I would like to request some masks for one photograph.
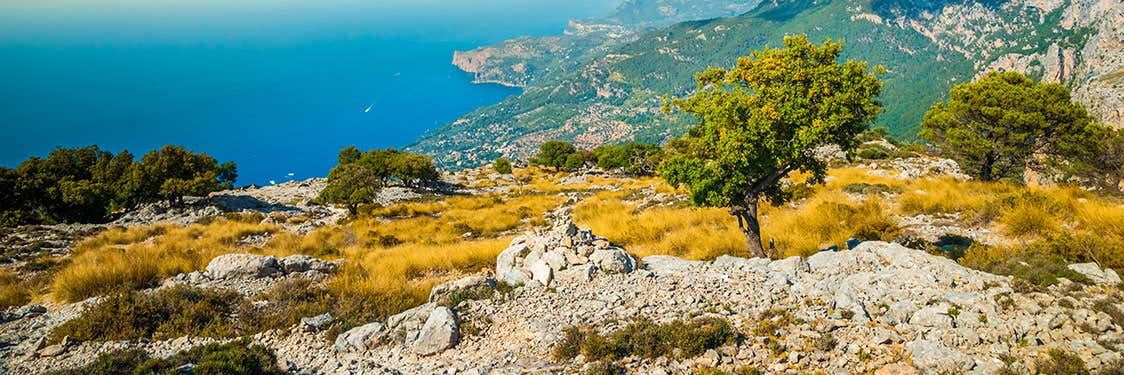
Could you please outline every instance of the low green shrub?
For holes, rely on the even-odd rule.
[[[581,354],[588,360],[617,359],[632,356],[651,358],[676,356],[682,358],[696,357],[706,351],[734,341],[737,335],[730,323],[722,318],[696,318],[690,321],[676,320],[668,323],[658,324],[648,319],[637,320],[620,329],[604,335],[587,328],[572,327],[565,330],[563,340],[554,348],[554,357],[559,360],[566,360]]]
[[[1085,367],[1084,361],[1077,355],[1064,349],[1056,348],[1049,350],[1046,357],[1035,360],[1036,368],[1040,374],[1086,375],[1090,374],[1089,370]]]
[[[195,347],[177,354],[169,358],[151,358],[144,350],[134,349],[116,351],[103,354],[86,366],[52,372],[51,375],[69,375],[92,374],[117,375],[144,374],[175,374],[179,367],[190,364],[195,366],[191,373],[199,375],[271,375],[284,373],[277,365],[275,355],[268,349],[259,345],[250,345],[245,339],[225,344],[214,343]]]
[[[982,255],[976,255],[987,252],[988,248],[979,244],[974,244],[969,249],[961,263],[971,268],[999,275],[1012,276],[1029,284],[1030,287],[1043,288],[1056,284],[1059,278],[1066,278],[1072,281],[1086,284],[1090,282],[1087,277],[1068,268],[1068,263],[1058,256],[1034,249],[1029,249],[1025,252],[1008,254],[1004,257],[997,257]]]
[[[235,313],[250,313],[249,306],[237,293],[230,291],[213,290],[187,286],[176,286],[149,293],[130,291],[116,293],[86,310],[78,317],[55,328],[52,332],[53,339],[61,339],[64,335],[80,341],[129,340],[145,338],[161,339],[185,336],[220,337],[233,337],[248,330],[232,317]]]

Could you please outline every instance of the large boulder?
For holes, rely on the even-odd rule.
[[[229,254],[216,257],[206,266],[206,275],[213,279],[237,279],[270,277],[278,275],[284,272],[280,263],[276,257],[248,254]]]
[[[613,247],[605,249],[594,250],[589,257],[589,261],[603,271],[610,273],[626,273],[631,272],[636,268],[634,259],[624,249]]]
[[[455,307],[453,304],[459,300],[472,299],[477,299],[483,296],[489,295],[496,285],[496,280],[490,277],[483,275],[474,275],[441,284],[432,288],[429,297],[429,302],[439,305]]]
[[[312,271],[323,273],[333,273],[338,267],[335,263],[305,255],[292,255],[279,260],[279,264],[285,273],[298,273]]]
[[[427,356],[437,354],[456,345],[460,338],[458,325],[453,311],[445,307],[441,306],[433,309],[413,344],[413,350],[417,355]]]
[[[352,350],[361,351],[365,351],[381,343],[387,332],[386,328],[381,322],[374,322],[362,326],[356,327],[341,334],[337,338],[333,346],[336,351],[344,352]]]
[[[1083,275],[1088,278],[1093,282],[1097,284],[1117,285],[1121,283],[1121,280],[1119,276],[1114,270],[1107,268],[1103,269],[1095,263],[1068,264],[1069,269]]]
[[[387,320],[387,339],[402,343],[410,343],[416,340],[421,331],[423,326],[431,313],[438,305],[431,303],[427,303],[389,317]]]

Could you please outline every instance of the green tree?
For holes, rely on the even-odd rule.
[[[663,151],[658,145],[634,142],[622,145],[606,145],[597,147],[592,151],[598,167],[607,170],[621,170],[632,175],[650,175],[654,173],[663,156]]]
[[[497,173],[502,174],[512,174],[512,164],[506,159],[501,157],[494,160],[493,168]]]
[[[811,174],[807,183],[823,183],[827,165],[814,157],[813,152],[817,147],[834,144],[849,152],[858,145],[857,135],[868,129],[882,107],[876,99],[883,85],[866,62],[836,62],[842,50],[842,44],[829,40],[819,47],[800,35],[786,37],[783,49],[766,48],[739,59],[733,69],[711,68],[696,75],[699,90],[688,98],[669,103],[701,119],[683,138],[671,141],[668,148],[669,155],[659,168],[660,174],[673,186],[687,186],[696,205],[729,208],[729,213],[737,218],[751,254],[756,257],[768,257],[762,245],[757,215],[759,200],[764,199],[779,205],[789,199],[780,181],[792,171],[800,170]]]
[[[1059,146],[1059,151],[1069,156],[1062,160],[1055,158],[1048,160],[1055,171],[1059,172],[1058,179],[1063,183],[1074,179],[1088,187],[1116,194],[1124,193],[1122,186],[1124,182],[1124,129],[1113,129],[1103,125],[1094,123],[1086,127],[1086,142],[1065,142]]]
[[[945,155],[955,160],[965,170],[981,181],[993,181],[1005,178],[1020,180],[1028,165],[1035,164],[1034,155],[1042,155],[1047,159],[1066,158],[1073,145],[1087,142],[1088,135],[1085,129],[1092,121],[1083,106],[1072,102],[1068,88],[1059,84],[1038,83],[1017,72],[992,72],[977,81],[953,86],[948,101],[936,103],[926,114],[919,135],[934,145]]]
[[[583,154],[577,152],[569,154],[563,164],[563,168],[569,171],[576,171],[581,169],[585,166],[586,159]]]
[[[541,145],[538,154],[531,159],[532,163],[537,165],[553,167],[557,170],[564,167],[568,158],[576,152],[576,148],[570,143],[561,141],[548,141]]]
[[[364,155],[357,147],[353,146],[348,146],[340,150],[338,154],[338,164],[348,164],[356,162]]]
[[[213,157],[203,153],[194,153],[185,149],[181,146],[166,145],[160,149],[149,152],[142,157],[133,178],[139,194],[144,198],[158,197],[166,200],[173,205],[182,205],[184,196],[192,195],[201,196],[233,184],[232,180],[225,179],[236,177],[236,171],[230,163],[225,172]],[[224,180],[219,180],[219,172],[224,174]]]
[[[373,174],[370,170],[356,163],[349,163],[336,166],[330,171],[327,184],[318,197],[322,202],[346,205],[351,213],[355,214],[359,205],[374,202],[382,185],[382,180]]]
[[[390,160],[389,170],[390,176],[397,179],[407,186],[414,186],[418,184],[435,181],[439,178],[439,174],[432,159],[427,156],[411,153],[397,153]]]

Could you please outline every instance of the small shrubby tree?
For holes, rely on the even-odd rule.
[[[576,148],[570,143],[562,141],[548,141],[541,145],[537,154],[530,159],[531,163],[537,165],[553,167],[557,169],[565,168],[568,160],[570,160],[570,156],[577,152]]]
[[[687,186],[696,205],[729,208],[729,213],[737,218],[751,254],[756,257],[768,257],[761,243],[757,206],[762,198],[778,205],[789,199],[780,180],[791,172],[799,170],[810,174],[808,183],[823,183],[827,165],[813,156],[813,149],[834,143],[846,151],[852,151],[859,143],[856,136],[870,127],[882,107],[876,99],[883,85],[866,63],[851,60],[844,63],[836,62],[842,50],[842,44],[829,40],[819,47],[799,35],[784,38],[785,48],[754,51],[747,57],[739,58],[733,69],[711,68],[696,75],[699,90],[689,97],[672,103],[675,107],[698,116],[702,120],[683,137],[668,144],[668,155],[658,171],[672,186]]]
[[[607,170],[621,170],[632,175],[650,175],[654,173],[663,156],[663,151],[658,145],[635,142],[622,145],[606,145],[597,147],[592,151],[598,167]]]
[[[936,104],[926,113],[919,136],[935,145],[945,155],[955,160],[965,171],[981,181],[994,181],[1006,178],[1020,181],[1027,167],[1049,164],[1074,155],[1077,149],[1089,147],[1089,127],[1093,121],[1082,105],[1072,102],[1068,88],[1059,84],[1036,82],[1017,72],[992,72],[976,81],[957,85],[951,89],[949,100]]]
[[[493,167],[496,173],[503,174],[513,174],[512,165],[507,159],[501,157],[494,160]]]
[[[361,152],[352,145],[341,150],[338,156],[339,164],[330,171],[327,186],[321,191],[320,200],[325,203],[344,204],[354,215],[360,205],[374,202],[380,189],[396,181],[406,186],[419,186],[438,180],[440,176],[432,159],[427,156],[390,149],[376,149],[365,152]]]
[[[382,180],[378,178],[369,170],[356,163],[349,163],[336,166],[330,171],[327,184],[318,197],[323,201],[329,203],[336,203],[346,205],[351,213],[355,214],[359,205],[374,202],[382,185]]]

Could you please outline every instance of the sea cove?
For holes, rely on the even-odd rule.
[[[45,156],[52,148],[95,144],[115,152],[125,148],[138,155],[164,144],[179,144],[239,164],[239,184],[264,184],[325,175],[341,146],[354,144],[361,148],[398,147],[410,143],[422,134],[480,106],[493,103],[520,90],[496,85],[474,85],[470,77],[450,64],[454,50],[464,50],[518,36],[559,34],[569,19],[605,15],[617,2],[606,0],[554,1],[471,1],[465,0],[379,1],[146,1],[134,0],[49,2],[17,0],[0,3],[0,111],[0,166],[13,167],[29,156]]]

